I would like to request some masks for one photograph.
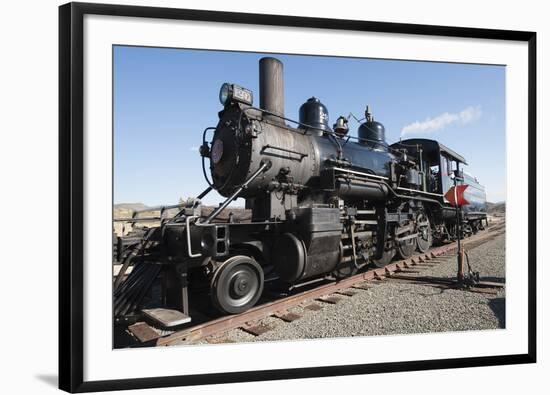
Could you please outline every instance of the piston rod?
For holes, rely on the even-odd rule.
[[[234,192],[215,210],[201,223],[204,224],[208,224],[220,214],[233,200],[237,198],[240,193],[256,178],[261,174],[268,170],[272,165],[271,161],[262,161],[260,167],[238,188]]]

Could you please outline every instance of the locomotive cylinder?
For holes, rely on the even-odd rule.
[[[379,201],[386,199],[389,193],[389,191],[386,185],[376,182],[365,182],[357,183],[349,182],[341,178],[338,182],[338,196],[351,199],[367,199]]]
[[[279,117],[284,117],[284,91],[283,64],[278,60],[271,57],[265,57],[260,59],[259,66],[260,104],[260,108],[272,113],[277,114],[277,116],[266,114],[265,118],[270,120],[271,122],[279,124],[284,124],[284,120]]]

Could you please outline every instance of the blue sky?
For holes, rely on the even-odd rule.
[[[328,107],[331,125],[339,115],[347,115],[351,112],[360,119],[363,115],[365,105],[369,104],[376,119],[385,125],[387,142],[392,143],[401,138],[421,137],[435,139],[466,157],[469,165],[464,169],[474,175],[486,186],[488,201],[505,201],[506,180],[505,153],[505,66],[500,66],[290,55],[276,55],[284,63],[285,91],[285,111],[287,118],[298,119],[298,107],[311,96],[316,96]],[[207,185],[203,178],[198,150],[203,129],[216,125],[221,106],[218,99],[219,88],[223,82],[232,82],[253,90],[255,105],[259,105],[258,78],[258,60],[266,54],[214,51],[116,46],[114,50],[114,203],[142,202],[148,205],[173,204],[181,197],[197,196]],[[204,201],[209,204],[216,204],[223,198],[212,192]],[[352,135],[356,135],[357,123],[350,121]]]

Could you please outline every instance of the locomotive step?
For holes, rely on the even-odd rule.
[[[176,326],[191,322],[191,317],[177,310],[172,309],[160,308],[155,308],[151,309],[143,309],[142,312],[149,318],[155,322],[167,328]]]

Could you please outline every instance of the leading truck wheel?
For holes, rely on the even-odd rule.
[[[234,256],[225,261],[216,271],[211,283],[211,295],[214,306],[223,313],[230,314],[239,314],[249,309],[256,304],[262,294],[264,278],[262,269],[258,263],[252,258],[245,256]]]

